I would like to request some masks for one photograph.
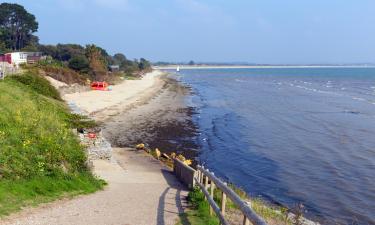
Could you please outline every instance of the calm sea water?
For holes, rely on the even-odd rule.
[[[200,160],[217,175],[243,188],[252,196],[260,196],[270,201],[292,207],[299,203],[304,203],[308,217],[319,220],[325,224],[375,224],[375,68],[284,68],[280,69],[238,69],[192,70],[181,71],[179,75],[181,80],[191,86],[195,94],[191,102],[199,109],[195,119],[200,129],[198,140],[201,146]]]

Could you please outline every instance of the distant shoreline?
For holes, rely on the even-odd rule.
[[[165,66],[153,66],[153,69],[162,70],[175,70],[178,66],[181,70],[186,69],[184,70],[199,69],[257,69],[278,68],[375,68],[375,65],[169,65]]]

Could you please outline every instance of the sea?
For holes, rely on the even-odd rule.
[[[324,224],[375,224],[375,68],[251,68],[249,69],[183,69],[176,75],[180,81],[191,87],[193,93],[188,102],[197,109],[193,119],[198,128],[198,135],[196,139],[200,147],[198,161],[222,179],[240,187],[253,197],[259,197],[271,203],[286,206],[292,209],[299,204],[303,204],[306,217]]]

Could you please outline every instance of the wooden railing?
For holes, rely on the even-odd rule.
[[[191,189],[195,186],[195,182],[194,178],[196,175],[196,170],[191,167],[187,165],[178,159],[176,157],[174,160],[174,165],[173,167],[175,176],[190,189]]]
[[[252,208],[250,203],[246,202],[239,197],[227,184],[223,182],[207,169],[202,166],[197,166],[197,171],[186,165],[178,159],[175,159],[174,164],[174,172],[178,178],[190,188],[197,186],[200,188],[204,195],[210,206],[210,214],[212,215],[214,211],[222,225],[227,225],[229,224],[225,218],[225,214],[226,208],[227,196],[239,209],[243,215],[243,225],[249,225],[250,223],[254,225],[267,225],[264,219],[257,215],[255,211]],[[221,191],[221,205],[220,208],[214,199],[214,194],[215,188]]]

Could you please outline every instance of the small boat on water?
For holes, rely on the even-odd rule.
[[[178,66],[177,65],[176,72],[180,72],[180,67]]]

